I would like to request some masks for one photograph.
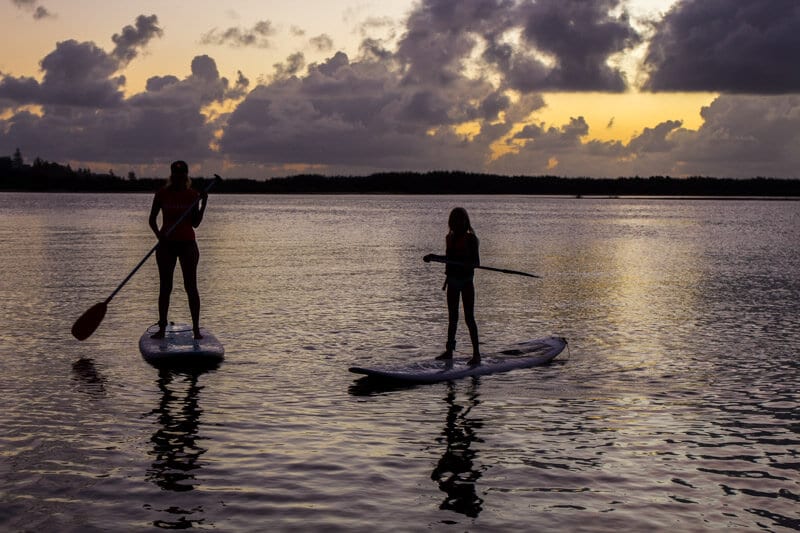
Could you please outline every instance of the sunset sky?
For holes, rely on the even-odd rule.
[[[27,163],[35,157],[117,175],[164,176],[172,159],[187,159],[193,175],[264,178],[305,172],[362,175],[380,171],[459,170],[508,174],[610,177],[642,175],[800,178],[800,0],[275,0],[182,1],[0,0],[0,157],[20,149]]]

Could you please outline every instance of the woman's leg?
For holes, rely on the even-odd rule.
[[[174,271],[177,260],[177,256],[171,248],[168,243],[162,243],[156,251],[156,257],[159,273],[159,293],[158,304],[159,318],[158,322],[159,330],[151,337],[156,338],[163,338],[166,327],[171,294],[173,286],[173,279]]]
[[[465,319],[469,332],[473,349],[473,357],[470,359],[469,364],[479,364],[481,359],[479,347],[479,341],[477,325],[474,315],[475,290],[473,283],[468,283],[462,290],[462,297]]]
[[[191,241],[185,245],[179,257],[183,276],[184,286],[188,299],[193,328],[194,335],[197,339],[202,338],[199,331],[200,297],[197,282],[197,268],[199,260],[199,250],[195,241]]]

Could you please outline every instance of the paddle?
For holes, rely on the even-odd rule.
[[[71,331],[73,336],[80,341],[84,340],[90,336],[96,329],[102,321],[106,313],[108,304],[121,289],[156,250],[161,242],[159,240],[108,297],[105,301],[95,304],[80,316],[73,325]],[[166,238],[194,209],[202,198],[202,194],[164,234]],[[203,193],[208,193],[214,185],[222,180],[220,175],[214,174],[215,178],[205,189]]]
[[[423,257],[424,262],[436,262],[455,265],[481,269],[498,272],[518,275],[536,278],[540,278],[540,276],[515,270],[503,269],[478,265],[473,265],[462,262],[450,260],[447,260],[445,256],[436,255],[432,254],[429,254]]]

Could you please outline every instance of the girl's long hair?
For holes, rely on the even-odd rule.
[[[450,233],[459,233],[457,232],[471,233],[475,236],[475,232],[471,225],[468,213],[465,208],[461,207],[452,208],[448,221],[448,226],[450,230]]]

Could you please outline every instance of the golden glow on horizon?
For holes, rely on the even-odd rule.
[[[291,173],[305,173],[311,171],[323,171],[328,168],[328,165],[320,164],[289,163],[291,164],[283,164],[278,167],[280,170],[287,171]]]
[[[718,95],[713,93],[645,93],[631,92],[618,94],[594,93],[553,93],[545,95],[546,107],[538,110],[531,115],[530,123],[544,123],[548,126],[559,127],[568,123],[571,117],[583,117],[589,126],[589,135],[582,140],[620,141],[626,144],[634,137],[642,133],[645,128],[653,128],[660,123],[670,120],[680,120],[684,129],[697,130],[703,122],[700,112],[702,107],[710,105]]]

